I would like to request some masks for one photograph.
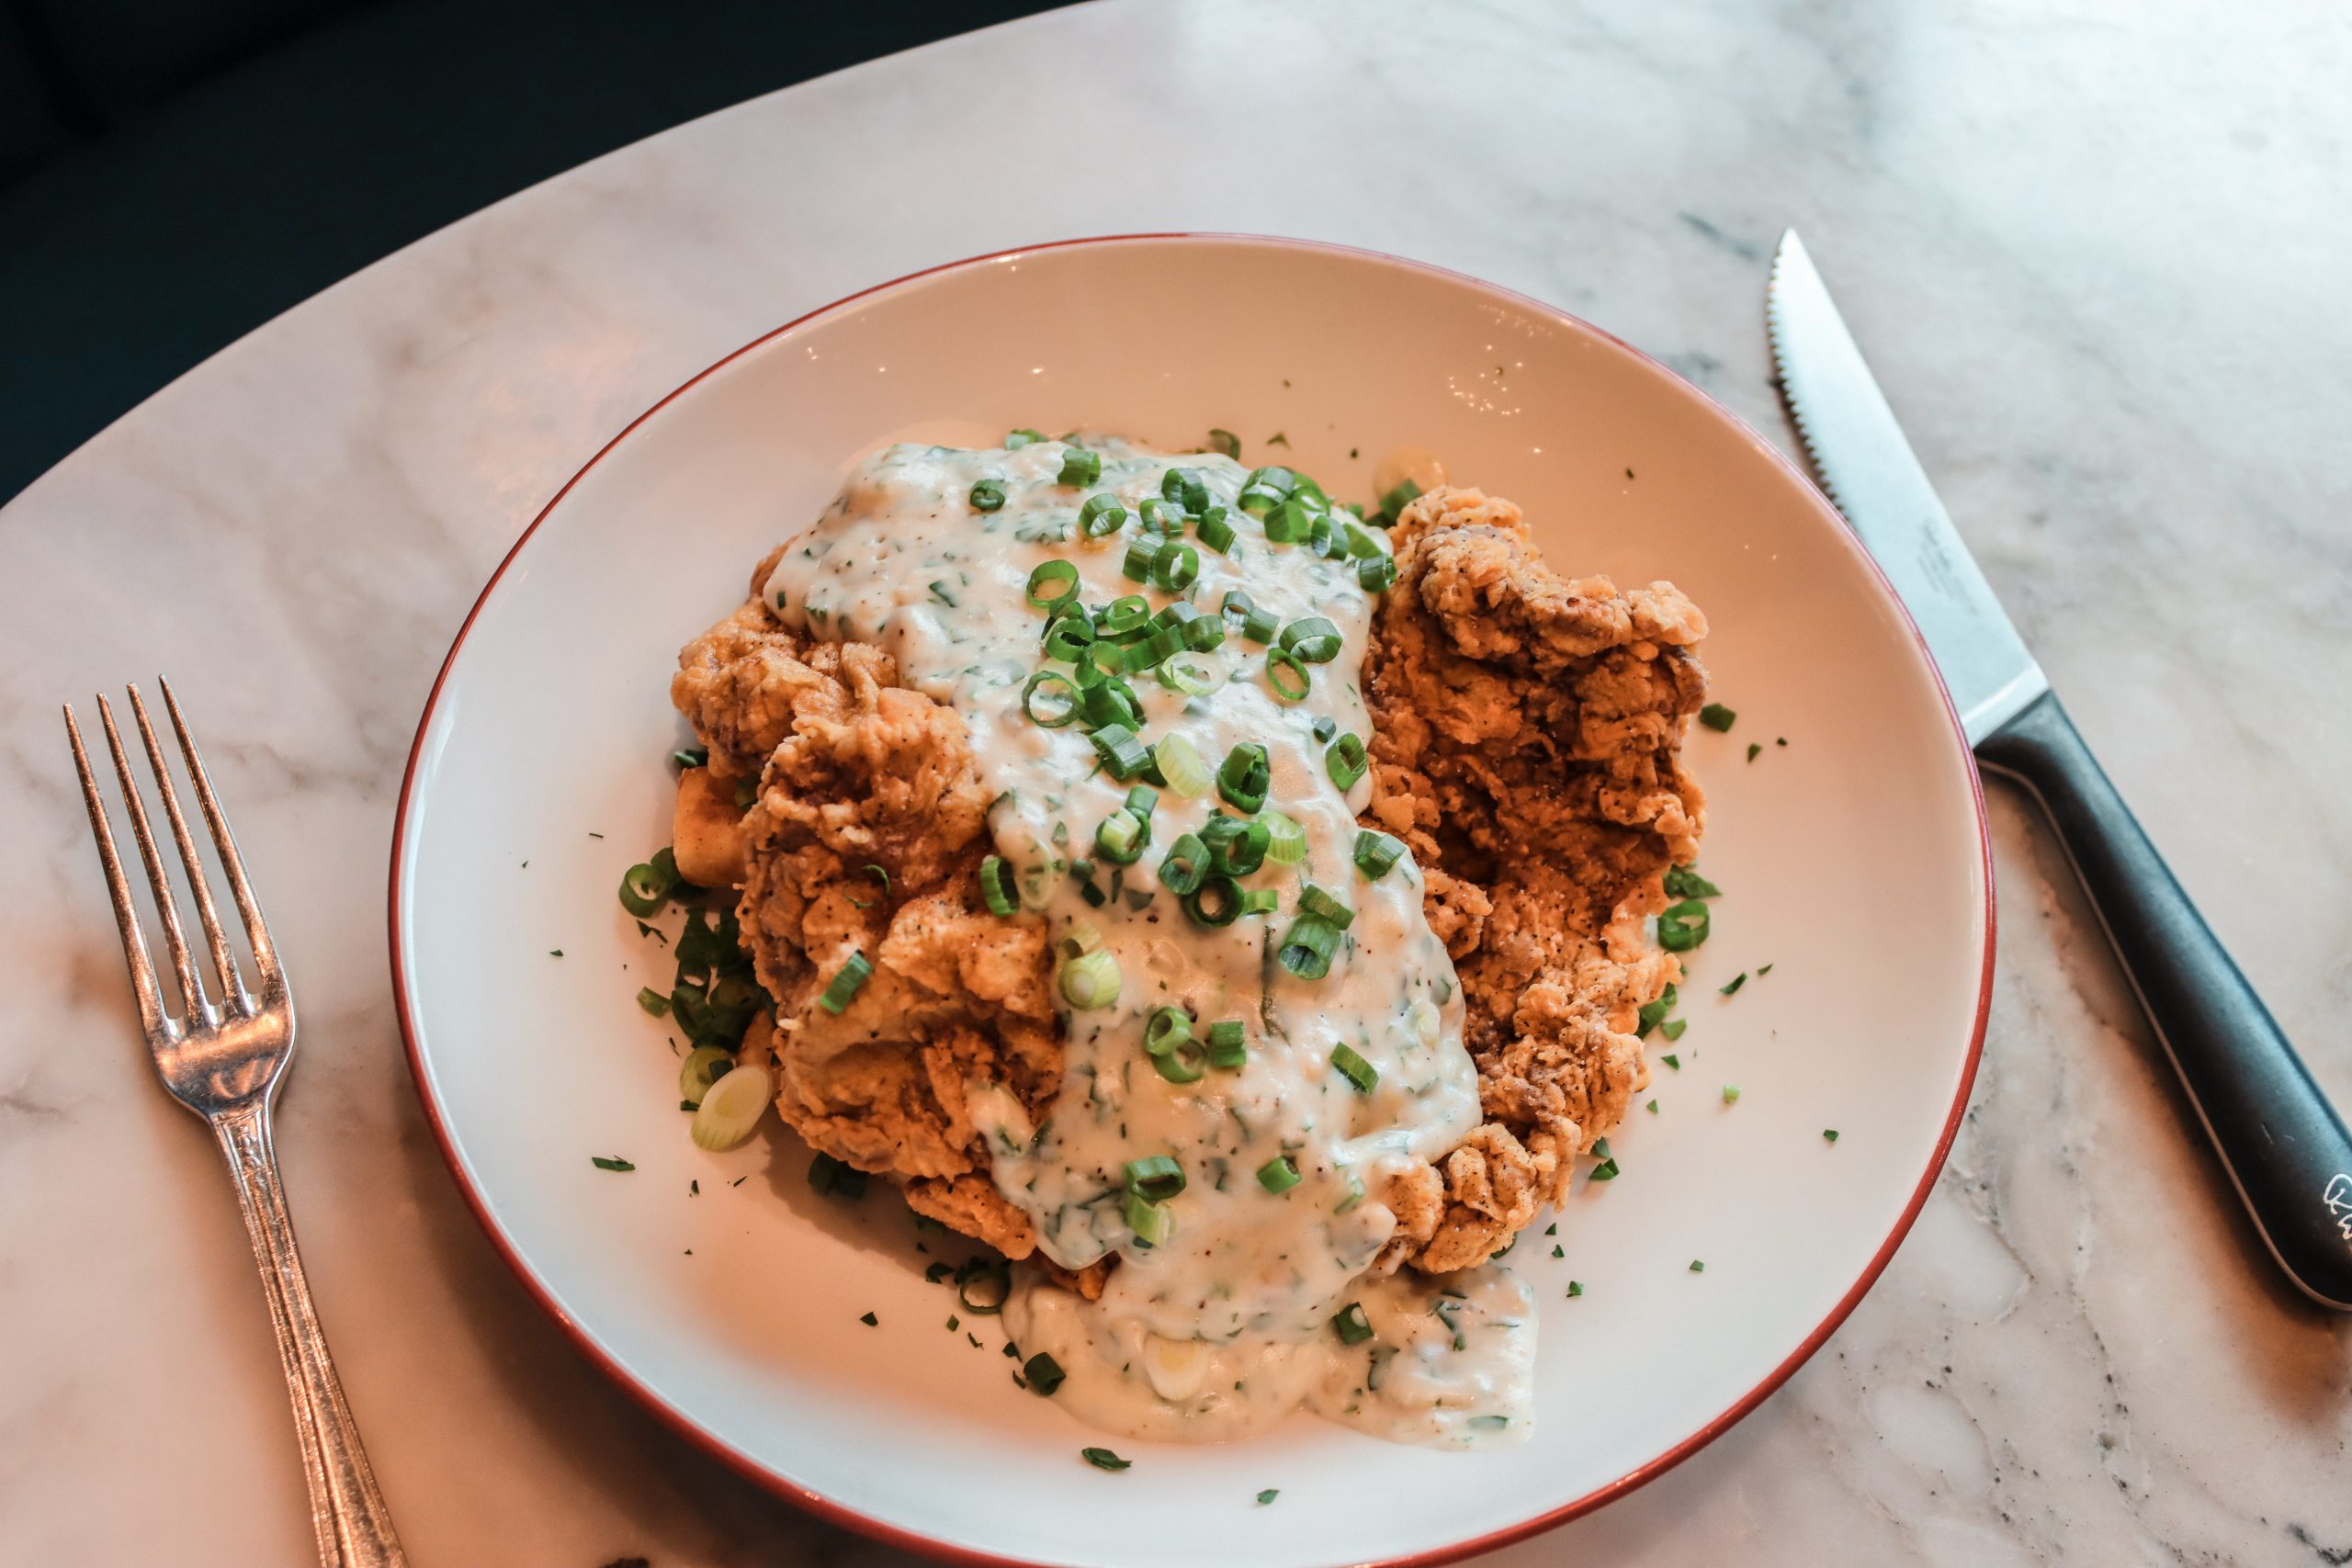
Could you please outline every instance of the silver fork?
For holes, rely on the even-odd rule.
[[[207,998],[182,930],[177,908],[113,714],[102,695],[97,705],[185,1010],[177,1020],[167,1011],[73,709],[65,707],[65,721],[148,1043],[167,1090],[211,1128],[230,1168],[269,1307],[300,1438],[320,1559],[333,1568],[396,1568],[406,1561],[350,1413],[311,1303],[277,1171],[270,1108],[295,1045],[296,1018],[290,992],[227,822],[168,682],[160,682],[187,771],[251,945],[261,987],[258,998],[246,991],[221,925],[162,750],[136,687],[128,688],[130,702],[196,905],[221,994],[218,1002]]]

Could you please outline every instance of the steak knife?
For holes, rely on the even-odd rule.
[[[1767,324],[1783,397],[1824,489],[1896,589],[1932,651],[1981,767],[2018,784],[2038,803],[2065,851],[2160,1043],[2264,1245],[2295,1286],[2322,1305],[2352,1312],[2352,1138],[2261,1000],[2198,912],[2090,752],[1951,523],[1837,310],[1802,241],[1792,229],[1781,239],[1767,291]]]

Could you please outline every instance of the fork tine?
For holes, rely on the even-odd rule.
[[[131,898],[130,886],[118,856],[106,809],[71,705],[64,705],[64,718],[95,839],[105,873],[129,970],[140,1009],[142,1027],[152,1038],[166,1026],[152,962]]]
[[[232,831],[210,784],[209,775],[168,681],[158,675],[158,681],[185,761],[250,942],[266,993],[283,989],[282,972],[259,905],[252,890]]]
[[[250,1010],[250,1001],[243,990],[236,962],[222,931],[201,860],[187,827],[164,755],[159,746],[146,709],[135,685],[126,688],[141,736],[158,784],[160,796],[196,903],[225,1002],[240,1013]]]
[[[138,784],[107,699],[102,695],[96,700],[137,843],[164,928],[166,948],[191,1020],[200,1023],[206,1016],[205,998],[178,917],[175,900],[150,828]]]

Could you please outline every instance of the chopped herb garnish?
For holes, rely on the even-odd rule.
[[[1759,966],[1756,973],[1759,978],[1770,974],[1774,966],[1773,963],[1768,963]]]
[[[1693,1259],[1689,1266],[1689,1271],[1696,1273],[1704,1271],[1705,1265],[1702,1259]]]
[[[1677,1055],[1669,1053],[1662,1055],[1660,1060],[1671,1069],[1679,1070],[1680,1063]]]
[[[1747,761],[1752,763],[1760,753],[1763,749],[1761,743],[1751,742],[1747,749]]]
[[[631,1160],[616,1156],[592,1156],[592,1163],[595,1168],[603,1170],[627,1172],[637,1168]]]
[[[665,1016],[671,1010],[671,1000],[666,995],[654,991],[649,987],[641,987],[638,995],[638,1002],[645,1011],[655,1017]]]
[[[1240,444],[1238,437],[1230,431],[1212,428],[1207,434],[1207,448],[1231,458],[1238,459],[1240,454]]]
[[[1569,1299],[1579,1298],[1584,1292],[1584,1289],[1580,1281],[1571,1280],[1567,1287],[1566,1295]]]
[[[1742,1091],[1737,1084],[1726,1084],[1722,1090],[1722,1100],[1726,1105],[1736,1103],[1740,1099]]]
[[[1559,1245],[1555,1245],[1552,1251],[1551,1256],[1555,1258],[1561,1258],[1565,1257],[1564,1249]]]
[[[1256,1495],[1256,1502],[1261,1506],[1271,1505],[1280,1495],[1279,1489],[1269,1488],[1260,1491]]]
[[[1066,1373],[1057,1360],[1049,1353],[1040,1352],[1024,1362],[1023,1371],[1031,1391],[1041,1395],[1051,1396],[1065,1381]]]
[[[1714,897],[1721,896],[1721,889],[1698,873],[1694,865],[1669,866],[1663,877],[1663,888],[1668,897],[1678,899]]]
[[[1648,1111],[1654,1114],[1658,1112],[1658,1102],[1654,1099],[1646,1101],[1646,1108]]]
[[[878,1319],[875,1312],[869,1311],[861,1315],[859,1321],[868,1326],[878,1326]]]
[[[1693,950],[1706,941],[1710,931],[1711,917],[1709,906],[1694,898],[1685,898],[1660,912],[1657,918],[1657,930],[1659,945],[1668,952],[1680,953]]]
[[[1283,446],[1286,447],[1289,444],[1285,434],[1279,431],[1267,438],[1264,444],[1270,446]]]
[[[690,1179],[690,1195],[698,1195],[699,1191],[698,1179]]]
[[[1720,732],[1727,732],[1732,728],[1736,717],[1736,712],[1718,703],[1710,703],[1702,708],[1698,716],[1700,722],[1708,728]]]
[[[1557,1223],[1555,1222],[1547,1226],[1544,1234],[1547,1236],[1555,1236],[1557,1233]]]
[[[1589,1179],[1594,1182],[1601,1182],[1614,1179],[1621,1174],[1618,1163],[1612,1158],[1605,1158],[1590,1171]]]
[[[1081,1450],[1081,1457],[1089,1463],[1099,1469],[1111,1472],[1124,1471],[1131,1467],[1131,1462],[1107,1449],[1090,1447]]]
[[[1728,997],[1737,992],[1747,980],[1747,971],[1742,971],[1730,982],[1719,988],[1719,994]]]
[[[1342,1343],[1353,1345],[1373,1337],[1374,1330],[1363,1307],[1360,1303],[1349,1303],[1331,1321],[1333,1329]]]
[[[1688,1021],[1683,1019],[1671,1019],[1660,1025],[1659,1032],[1664,1039],[1670,1043],[1677,1041],[1682,1036],[1688,1026]]]
[[[1822,1135],[1826,1141],[1833,1145],[1837,1142],[1839,1136],[1838,1131],[1835,1129],[1825,1129]]]
[[[549,950],[549,955],[553,957],[560,958],[563,957],[563,952],[560,949],[555,950]]]

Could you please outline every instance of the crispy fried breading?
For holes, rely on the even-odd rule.
[[[952,708],[898,684],[895,662],[869,644],[802,643],[754,600],[683,650],[672,696],[710,748],[713,773],[758,775],[762,787],[741,824],[745,852],[740,923],[762,985],[775,1000],[779,1111],[814,1146],[865,1170],[906,1177],[910,1204],[1017,1258],[1035,1247],[1029,1219],[995,1191],[969,1106],[973,1092],[1001,1087],[1035,1112],[1057,1089],[1061,1058],[1049,992],[1050,959],[1038,919],[1001,919],[978,905],[975,869],[985,852],[985,800],[962,720]],[[874,972],[839,1016],[816,1004],[827,983],[853,953],[864,953]]]
[[[1435,1273],[1483,1261],[1566,1189],[1575,1156],[1616,1125],[1648,1075],[1634,1032],[1637,1010],[1679,975],[1678,961],[1646,942],[1645,918],[1663,906],[1662,872],[1693,858],[1703,824],[1703,796],[1680,762],[1680,739],[1704,697],[1704,674],[1690,649],[1705,635],[1704,616],[1669,583],[1622,592],[1606,578],[1563,580],[1540,559],[1517,506],[1473,490],[1435,489],[1411,503],[1393,531],[1399,577],[1376,618],[1363,682],[1375,724],[1376,796],[1363,819],[1406,839],[1426,875],[1425,912],[1458,964],[1469,1008],[1465,1041],[1481,1073],[1485,1123],[1433,1173],[1401,1179],[1391,1198],[1400,1226],[1387,1254]]]

